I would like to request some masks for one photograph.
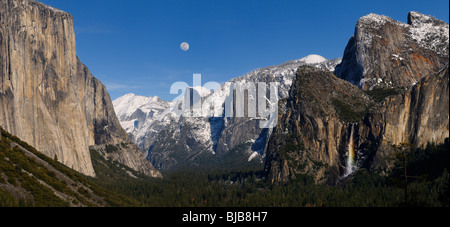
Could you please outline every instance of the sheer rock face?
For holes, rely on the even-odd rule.
[[[384,16],[370,14],[361,18],[357,24],[355,33],[345,50],[342,63],[336,67],[335,74],[341,78],[356,84],[363,90],[371,90],[378,87],[387,88],[400,88],[405,90],[402,94],[389,98],[371,110],[358,125],[358,149],[362,157],[360,165],[370,169],[377,169],[383,172],[387,172],[391,166],[388,160],[392,150],[390,144],[410,143],[416,146],[423,146],[429,142],[442,143],[448,135],[448,78],[449,44],[449,25],[435,18],[415,12],[409,12],[407,25]]]
[[[448,24],[434,18],[415,12],[410,12],[408,16],[408,24],[392,20],[388,17],[374,14],[370,14],[361,18],[356,25],[355,34],[350,40],[345,50],[342,63],[336,67],[335,73],[336,75],[357,85],[364,90],[371,90],[377,87],[397,87],[409,88],[425,76],[434,74],[442,68],[448,62],[449,30]]]
[[[95,176],[89,151],[89,146],[107,144],[128,143],[128,137],[118,122],[109,96],[104,85],[91,75],[87,67],[80,62],[76,55],[75,35],[73,28],[73,19],[71,15],[38,2],[27,0],[7,0],[0,3],[0,111],[0,125],[8,131],[32,145],[50,157],[55,157],[64,164],[86,175]],[[138,162],[149,167],[149,172],[154,172],[152,166],[145,162],[143,155],[134,150],[136,158],[133,162]]]
[[[296,174],[308,174],[314,177],[315,181],[319,183],[335,183],[342,174],[345,168],[345,159],[351,124],[343,117],[338,103],[346,103],[357,112],[363,113],[368,107],[371,102],[368,96],[356,86],[333,75],[332,73],[309,67],[299,67],[297,77],[291,89],[286,105],[286,112],[280,115],[278,124],[269,140],[266,157],[265,170],[271,182],[285,182],[295,178]]]
[[[449,137],[449,73],[447,65],[443,70],[436,74],[425,77],[418,83],[403,94],[390,97],[383,102],[372,109],[359,123],[358,138],[356,147],[365,158],[361,164],[362,167],[386,173],[393,166],[389,158],[392,154],[391,144],[409,143],[417,147],[426,146],[427,143],[443,144],[445,139]]]

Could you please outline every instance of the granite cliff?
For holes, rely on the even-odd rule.
[[[88,147],[102,148],[107,145],[130,144],[126,150],[118,148],[115,155],[111,157],[122,163],[152,176],[159,176],[159,174],[138,149],[129,149],[134,145],[129,142],[127,134],[122,128],[115,114],[111,100],[105,86],[91,74],[86,66],[77,58],[76,51],[75,34],[73,28],[73,18],[70,14],[35,1],[29,0],[6,0],[0,2],[0,125],[7,131],[25,141],[52,158],[56,158],[64,164],[86,175],[95,176]],[[124,158],[130,156],[134,158]]]
[[[425,147],[427,143],[442,144],[449,135],[449,73],[447,64],[439,73],[424,77],[414,86],[402,94],[389,97],[383,102],[371,109],[369,113],[357,123],[358,127],[356,139],[355,148],[359,151],[360,161],[359,166],[383,173],[388,173],[392,166],[392,161],[391,159],[393,150],[391,145],[397,145],[403,143],[413,144],[416,147]]]
[[[417,147],[425,146],[429,143],[442,144],[449,135],[449,92],[448,55],[448,24],[420,13],[412,12],[408,16],[408,25],[395,21],[385,16],[371,14],[363,17],[358,21],[355,33],[345,50],[342,63],[336,67],[335,76],[329,73],[308,67],[300,67],[286,103],[286,110],[280,113],[279,122],[268,143],[265,165],[266,176],[272,183],[289,181],[296,178],[298,174],[312,175],[316,182],[333,184],[348,176],[355,170],[362,168],[382,174],[389,174],[393,166],[393,145],[407,143]]]
[[[386,16],[370,14],[359,19],[356,26],[354,35],[350,40],[345,50],[342,63],[336,67],[335,74],[339,77],[349,81],[357,85],[364,90],[371,90],[378,87],[388,88],[397,87],[408,88],[419,81],[422,78],[437,72],[448,63],[449,47],[449,25],[435,18],[411,11],[408,15],[408,23],[406,24],[392,19]]]
[[[313,176],[316,182],[320,183],[337,181],[342,174],[344,164],[343,160],[350,132],[350,122],[362,117],[372,103],[371,98],[356,86],[344,80],[338,78],[331,73],[307,66],[303,66],[298,69],[296,78],[286,102],[286,111],[280,113],[278,124],[268,142],[265,164],[265,169],[271,182],[285,182],[295,178],[296,174],[308,174]]]

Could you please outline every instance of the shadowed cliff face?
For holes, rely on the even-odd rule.
[[[391,159],[393,153],[391,145],[395,144],[406,143],[412,144],[416,147],[426,146],[427,143],[443,144],[445,139],[449,137],[449,74],[447,65],[442,71],[436,74],[425,77],[418,83],[409,90],[401,94],[387,98],[384,102],[372,108],[368,114],[359,122],[358,139],[359,143],[356,147],[365,158],[361,166],[384,173],[387,173],[392,166]]]
[[[0,111],[0,125],[9,132],[17,136],[52,158],[56,156],[60,162],[86,175],[95,176],[89,153],[89,146],[108,144],[129,143],[127,135],[118,122],[109,96],[104,85],[90,74],[89,70],[77,58],[72,15],[31,0],[6,0],[0,2]],[[136,161],[149,168],[148,173],[153,172],[153,168],[138,151],[133,151],[136,157]]]

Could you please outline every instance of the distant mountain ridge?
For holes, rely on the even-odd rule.
[[[236,118],[228,119],[223,117],[205,118],[186,118],[174,113],[176,108],[186,102],[182,99],[175,102],[154,101],[150,98],[128,94],[113,101],[119,119],[123,127],[127,129],[129,136],[134,139],[143,152],[148,152],[148,159],[156,166],[160,166],[161,169],[169,169],[181,162],[187,161],[170,154],[179,153],[180,149],[186,151],[185,157],[191,157],[205,152],[219,156],[245,143],[244,155],[248,160],[258,158],[261,162],[266,142],[271,130],[263,130],[258,127],[259,119],[244,118],[240,119]],[[340,63],[340,59],[328,60],[318,55],[310,55],[301,59],[290,61],[280,65],[257,69],[241,77],[234,78],[229,81],[234,83],[257,82],[280,82],[279,95],[280,99],[286,98],[297,68],[302,65],[308,64],[329,71],[334,71],[335,66]],[[224,85],[213,93],[201,91],[197,88],[190,88],[197,93],[201,93],[203,102],[209,102],[218,103],[221,107],[229,93],[229,87]],[[215,110],[219,115],[223,115],[223,109]],[[145,104],[141,104],[142,100],[146,100]],[[164,111],[162,107],[167,107]]]
[[[138,144],[141,150],[144,150],[149,147],[148,141],[153,141],[153,139],[156,135],[159,128],[164,127],[168,122],[164,120],[165,111],[173,104],[170,102],[164,101],[157,97],[145,97],[132,94],[128,94],[113,101],[113,104],[122,126],[128,134],[131,140]]]

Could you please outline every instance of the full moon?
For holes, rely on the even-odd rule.
[[[188,51],[190,47],[188,43],[186,42],[182,42],[180,46],[181,50],[186,51],[184,52]]]

